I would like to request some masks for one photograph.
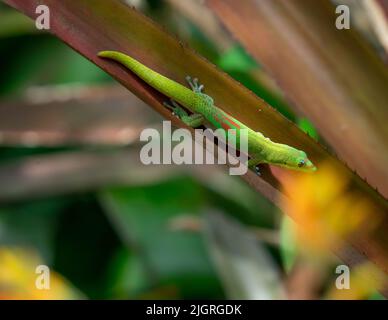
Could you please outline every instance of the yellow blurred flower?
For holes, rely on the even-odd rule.
[[[301,250],[309,254],[324,256],[329,254],[330,250],[337,250],[342,248],[345,240],[355,236],[362,232],[369,232],[376,226],[379,221],[370,204],[362,195],[348,189],[349,177],[344,174],[342,170],[337,169],[332,165],[327,163],[319,165],[319,170],[313,174],[291,174],[284,178],[284,190],[287,195],[282,201],[281,204],[283,211],[288,213],[296,222],[296,231],[297,241]]]
[[[339,289],[334,284],[327,294],[327,299],[353,300],[360,299],[365,299],[369,297],[374,293],[379,290],[383,289],[386,282],[386,275],[370,262],[365,262],[353,268],[350,273],[349,288],[347,289]]]
[[[349,186],[350,177],[330,163],[319,164],[319,169],[313,174],[302,174],[288,173],[282,180],[286,196],[281,201],[282,210],[296,221],[293,225],[296,243],[304,261],[310,261],[319,273],[325,274],[329,267],[334,261],[332,251],[340,253],[355,239],[373,231],[380,222],[380,218],[373,209],[373,204],[360,193],[352,190]],[[386,275],[375,266],[369,262],[352,268],[349,275],[350,289],[339,289],[333,284],[326,295],[327,299],[359,299],[366,298],[386,285]]]
[[[37,267],[44,264],[35,252],[22,248],[18,248],[0,247],[0,299],[29,299],[33,300],[38,299],[75,299],[80,297],[79,293],[74,289],[58,274],[48,269],[49,271],[49,287],[43,290],[37,283],[41,276],[41,272]]]

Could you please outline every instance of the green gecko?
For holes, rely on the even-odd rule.
[[[204,86],[198,83],[198,79],[187,76],[186,79],[192,90],[152,70],[128,55],[115,51],[102,51],[98,53],[99,57],[115,60],[129,69],[151,86],[171,99],[171,104],[165,103],[165,106],[171,108],[174,114],[177,116],[187,125],[194,128],[201,126],[206,120],[211,123],[214,127],[224,129],[227,134],[229,129],[235,129],[238,134],[241,129],[246,129],[248,133],[248,152],[250,159],[248,162],[248,168],[255,169],[258,174],[258,164],[266,163],[300,171],[311,172],[315,171],[316,167],[308,158],[305,152],[284,144],[274,142],[267,138],[262,134],[251,129],[233,117],[214,105],[213,99],[202,92]],[[194,114],[189,115],[178,103],[186,108]]]

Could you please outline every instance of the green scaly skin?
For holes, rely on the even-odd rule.
[[[165,103],[167,107],[172,108],[173,112],[187,125],[194,128],[202,125],[206,119],[210,123],[215,127],[224,129],[227,135],[229,129],[236,129],[237,137],[236,141],[239,141],[239,133],[241,129],[246,129],[248,133],[248,151],[250,158],[248,165],[251,169],[262,163],[267,163],[295,170],[310,172],[317,170],[314,165],[308,158],[305,152],[284,144],[276,143],[265,137],[260,132],[256,132],[251,129],[219,108],[215,106],[212,98],[202,92],[203,86],[198,84],[198,79],[186,78],[192,90],[152,70],[129,56],[119,52],[113,51],[103,51],[98,53],[99,57],[115,60],[133,72],[151,86],[166,96],[172,99],[172,105]],[[179,106],[176,101],[194,114],[189,115],[184,109]]]

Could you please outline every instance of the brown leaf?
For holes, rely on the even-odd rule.
[[[121,86],[116,86],[77,87],[61,86],[39,87],[29,89],[24,100],[0,102],[0,145],[17,146],[15,145],[38,146],[81,145],[126,145],[138,140],[140,132],[147,126],[160,120],[153,111],[145,107],[144,103]]]
[[[207,3],[224,23],[246,48],[274,77],[298,110],[312,120],[323,136],[345,162],[388,198],[388,171],[386,167],[388,160],[388,127],[385,122],[388,117],[388,92],[387,88],[388,78],[387,68],[378,57],[353,30],[338,30],[335,26],[335,7],[325,0],[256,1],[248,0],[241,3],[233,0],[208,0]]]

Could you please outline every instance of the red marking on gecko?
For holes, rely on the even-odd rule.
[[[228,115],[221,114],[217,114],[213,116],[215,120],[222,128],[226,130],[233,129],[239,129],[241,128],[239,124],[236,123],[233,119],[233,118]],[[235,127],[232,127],[233,126]]]
[[[217,123],[221,125],[222,125],[222,121],[221,123],[220,119],[218,115],[214,115],[214,118]]]
[[[237,124],[231,116],[227,115],[222,115],[223,120],[221,124],[224,129],[239,129],[241,128],[239,124]],[[234,127],[232,127],[227,123],[229,123]]]
[[[224,121],[222,121],[221,124],[222,128],[226,130],[228,130],[232,128]]]
[[[233,118],[230,117],[226,119],[228,119],[228,120],[235,128],[240,129],[241,129],[241,126],[234,121]]]

